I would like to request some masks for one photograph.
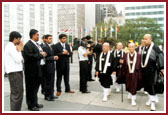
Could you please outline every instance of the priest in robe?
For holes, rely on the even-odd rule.
[[[144,40],[142,38],[141,43],[141,45],[136,48],[136,52],[140,54],[141,54],[142,51],[145,44],[144,45]]]
[[[105,42],[102,47],[102,51],[103,50],[100,55],[98,59],[97,58],[96,67],[96,77],[98,77],[101,85],[103,88],[104,95],[103,100],[103,101],[107,101],[108,97],[108,94],[109,96],[111,89],[110,91],[110,87],[112,84],[112,80],[111,75],[113,70],[112,69],[113,60],[113,56],[110,50],[110,46],[109,43]]]
[[[120,82],[121,83],[119,79],[118,80],[121,70],[121,63],[120,63],[123,58],[124,54],[125,54],[122,48],[123,48],[123,46],[121,42],[118,42],[116,47],[118,48],[114,50],[113,49],[112,55],[113,53],[114,61],[113,68],[114,70],[112,74],[113,84],[114,88],[115,86],[116,92],[120,92],[121,88]]]
[[[142,85],[140,85],[142,82],[141,65],[141,55],[136,52],[135,49],[136,47],[134,43],[132,42],[128,44],[128,48],[129,52],[124,55],[124,58],[122,67],[123,73],[125,76],[126,91],[128,91],[128,99],[131,99],[131,105],[134,106],[136,105],[136,91],[140,89]]]
[[[152,35],[150,34],[145,34],[143,38],[145,45],[144,49],[143,47],[141,58],[142,58],[141,64],[142,70],[142,77],[143,81],[144,89],[148,94],[149,98],[147,102],[146,101],[146,105],[150,106],[150,108],[152,111],[156,110],[155,104],[158,102],[159,102],[158,96],[156,95],[157,93],[155,88],[156,80],[159,74],[164,73],[164,58],[163,53],[159,48],[159,47],[155,45],[152,41]]]

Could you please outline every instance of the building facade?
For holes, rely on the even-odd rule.
[[[157,21],[160,26],[161,26],[162,30],[164,30],[164,12],[165,14],[164,9],[165,6],[164,3],[158,3],[160,2],[154,3],[155,2],[151,3],[152,2],[148,3],[147,2],[145,3],[141,3],[134,5],[136,4],[126,4],[125,7],[125,19],[133,20],[140,17],[144,17],[151,18]]]
[[[37,29],[39,32],[40,37],[39,39],[41,43],[41,39],[44,34],[49,34],[53,35],[53,41],[56,42],[58,41],[57,34],[57,12],[54,11],[57,11],[57,5],[51,4],[31,4],[27,3],[25,4],[21,4],[3,3],[3,24],[4,40],[4,44],[8,43],[9,39],[9,35],[11,31],[17,31],[21,33],[23,43],[25,43],[30,39],[29,35],[30,29]]]
[[[84,28],[85,26],[85,5],[83,4],[58,4],[58,33],[68,33],[66,34],[72,33],[72,36],[80,38],[80,37],[84,35],[85,34],[81,32],[81,28]],[[82,33],[83,35],[80,34]]]

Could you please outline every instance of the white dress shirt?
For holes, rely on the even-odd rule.
[[[32,42],[34,42],[32,43],[36,45],[39,50],[39,52],[43,52],[43,50],[40,45],[37,45],[38,43],[34,41],[31,39]],[[45,59],[43,58],[42,60],[41,58],[40,65],[45,65]]]
[[[23,58],[21,52],[18,52],[16,49],[16,47],[13,42],[9,42],[5,47],[5,57],[4,55],[5,61],[5,70],[7,74],[12,72],[16,72],[23,71],[23,66],[22,62]]]
[[[88,60],[88,56],[85,57],[83,56],[86,52],[86,48],[85,48],[81,46],[78,48],[78,50],[79,60],[82,61],[87,61]]]

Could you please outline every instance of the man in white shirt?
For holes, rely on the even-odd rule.
[[[21,37],[22,37],[19,32],[14,31],[10,33],[9,38],[9,43],[6,45],[5,50],[5,70],[8,75],[9,75],[10,90],[11,90],[10,97],[10,103],[11,111],[20,111],[21,109],[23,97],[23,69],[22,60],[23,60],[21,52],[23,45],[22,40],[21,42]]]
[[[83,93],[91,93],[87,90],[87,86],[88,72],[88,54],[90,53],[89,50],[90,45],[89,43],[86,49],[86,45],[84,41],[85,40],[81,41],[81,45],[78,49],[79,60],[80,68],[80,91]]]

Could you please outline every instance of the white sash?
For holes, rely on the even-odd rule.
[[[129,54],[131,53],[127,53],[127,60],[129,71],[129,73],[134,73],[136,63],[137,59],[137,54],[138,53],[134,52],[134,55],[132,67],[131,69],[130,61],[130,57]]]
[[[142,50],[142,46],[140,46],[139,49],[139,54],[141,54]]]
[[[141,67],[144,68],[146,67],[148,62],[151,51],[154,45],[153,41],[150,46],[147,54],[146,57],[144,65],[143,64],[143,56],[145,48],[146,47],[143,48],[141,56]]]
[[[103,73],[106,73],[108,65],[109,66],[111,66],[111,63],[109,63],[110,53],[110,51],[108,51],[107,54],[106,61],[104,66]],[[99,60],[99,71],[102,71],[102,60],[101,59],[103,55],[103,51],[100,55]]]

